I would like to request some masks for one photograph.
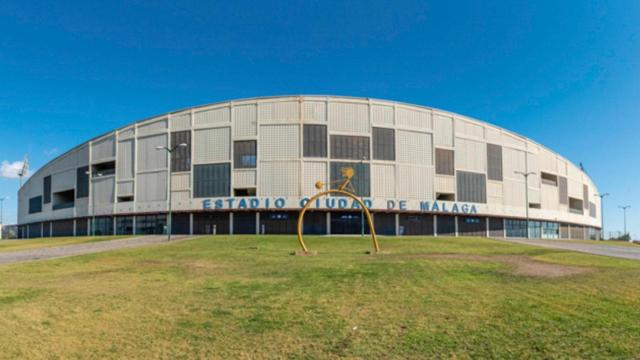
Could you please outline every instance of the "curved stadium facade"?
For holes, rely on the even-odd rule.
[[[556,153],[524,137],[501,128],[460,115],[431,108],[381,100],[328,96],[288,96],[237,100],[186,109],[139,121],[81,144],[42,167],[19,190],[19,232],[21,237],[80,236],[91,234],[159,234],[166,231],[169,197],[173,208],[173,234],[294,234],[298,211],[315,192],[315,181],[339,181],[341,169],[350,165],[355,171],[353,186],[374,214],[375,227],[380,234],[401,235],[525,237],[527,209],[530,217],[529,232],[535,238],[595,238],[599,236],[600,206],[595,185],[583,171]],[[304,232],[312,234],[348,234],[361,232],[361,213],[351,199],[329,196],[316,201],[305,218]],[[178,146],[171,154],[157,148]],[[526,182],[523,173],[532,173]]]

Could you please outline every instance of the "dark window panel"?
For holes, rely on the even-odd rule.
[[[51,184],[52,179],[51,176],[46,176],[43,180],[43,200],[44,204],[48,204],[51,203],[52,183]]]
[[[306,234],[323,235],[327,234],[327,221],[326,212],[314,211],[308,211],[305,215],[303,226],[303,233]]]
[[[42,231],[42,237],[51,237],[51,222],[43,222]]]
[[[297,231],[297,226],[298,212],[262,212],[260,215],[260,234],[295,234]]]
[[[437,236],[455,236],[455,217],[446,215],[437,215]]]
[[[362,230],[362,222],[361,212],[335,212],[331,214],[331,234],[361,234]],[[365,221],[364,226],[365,234],[369,234],[369,229],[365,219],[363,220]]]
[[[30,198],[29,203],[29,214],[32,214],[42,212],[42,196],[38,196],[36,197]]]
[[[76,180],[76,198],[85,198],[89,196],[89,174],[86,174],[90,171],[88,166],[84,166],[77,169]]]
[[[493,237],[504,237],[504,222],[502,218],[490,218],[489,221],[489,228],[490,236]]]
[[[433,215],[421,214],[400,214],[399,219],[400,231],[400,235],[434,235],[434,224]]]
[[[386,160],[395,161],[395,132],[393,129],[379,128],[374,127],[372,135],[373,135],[373,158],[377,160]]]
[[[596,212],[596,207],[595,203],[591,202],[589,204],[589,213],[590,217],[595,218],[597,217]]]
[[[181,131],[179,132],[171,132],[171,146],[176,148],[171,152],[171,172],[183,172],[191,170],[191,131]],[[186,144],[187,146],[183,147],[179,147],[178,144]]]
[[[303,157],[327,157],[327,127],[324,125],[304,125],[303,130]]]
[[[562,204],[567,205],[569,204],[568,191],[568,187],[567,178],[565,177],[560,176],[559,178],[558,176],[559,192],[559,203]]]
[[[175,235],[186,234],[190,234],[190,214],[186,213],[176,213],[172,215],[172,227],[171,232]]]
[[[376,213],[373,215],[374,219],[374,227],[377,234],[382,235],[396,235],[396,223],[395,214],[391,213]],[[368,229],[368,224],[366,221],[366,215],[365,220],[364,226]]]
[[[167,222],[166,215],[143,215],[136,217],[136,234],[143,235],[155,235],[164,234]]]
[[[218,197],[229,196],[230,192],[230,164],[225,163],[223,164],[218,164],[198,165],[194,166],[194,198],[213,197]]]
[[[331,135],[331,159],[338,159],[369,160],[369,138],[360,136]]]
[[[366,197],[370,196],[370,169],[368,163],[358,163],[336,162],[331,162],[331,188],[335,189],[339,187],[343,179],[341,169],[345,167],[350,167],[354,169],[354,177],[350,180],[357,196]]]
[[[503,181],[503,172],[502,163],[503,165],[502,156],[502,146],[493,144],[487,144],[487,167],[488,173],[487,175],[489,180]]]
[[[255,140],[250,140],[246,141],[234,141],[234,168],[256,168],[257,150],[257,146]]]
[[[479,217],[458,217],[458,232],[459,236],[465,236],[486,237],[486,219]]]
[[[558,187],[558,176],[551,174],[543,172],[541,172],[541,182],[544,184]]]
[[[436,174],[445,175],[455,175],[455,164],[454,151],[452,150],[442,149],[436,148]]]
[[[525,220],[507,219],[506,218],[505,223],[506,237],[527,238],[527,223]]]
[[[457,171],[457,200],[463,202],[486,203],[486,178],[484,174],[461,171]]]
[[[583,185],[583,201],[584,209],[587,210],[589,209],[590,202],[589,193],[589,189],[587,185]]]
[[[38,238],[42,236],[42,223],[33,223],[28,225],[28,237],[31,238]]]
[[[51,236],[55,237],[72,236],[74,235],[74,219],[64,220],[53,221],[51,224]],[[46,223],[47,227],[50,224]]]
[[[256,234],[256,212],[237,212],[233,214],[233,234]]]
[[[134,230],[133,223],[133,217],[131,216],[121,216],[116,218],[116,235],[132,235]]]
[[[80,219],[76,219],[76,224],[75,222],[76,230],[76,236],[87,236],[88,234],[88,220],[85,218],[78,218]]]
[[[207,234],[212,235],[229,234],[230,226],[229,213],[225,212],[212,212],[208,213],[198,213],[194,214],[193,223],[193,230],[194,234]]]

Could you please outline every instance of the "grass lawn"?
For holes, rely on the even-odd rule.
[[[604,245],[608,246],[629,247],[640,247],[640,243],[632,243],[628,241],[612,240],[603,241],[589,240],[559,240],[574,243],[593,245]],[[559,241],[557,240],[550,240],[553,241]]]
[[[308,237],[306,243],[320,254],[309,257],[288,255],[298,247],[294,236],[218,236],[135,249],[47,261],[0,266],[0,358],[365,358],[637,358],[640,353],[640,262],[473,238],[381,238],[381,245],[388,254],[372,256],[363,253],[371,247],[369,240],[353,237]]]
[[[87,237],[61,237],[43,238],[19,240],[0,240],[0,252],[14,251],[27,250],[39,248],[51,247],[68,245],[95,242],[126,238],[132,236],[89,236]]]

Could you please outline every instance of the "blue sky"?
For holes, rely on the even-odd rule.
[[[34,169],[79,143],[114,128],[142,118],[188,106],[236,98],[282,94],[332,94],[382,98],[442,108],[494,123],[532,138],[585,167],[600,189],[613,195],[605,201],[605,221],[608,229],[622,230],[621,204],[630,203],[629,228],[640,235],[640,164],[636,142],[640,129],[640,10],[639,1],[424,2],[398,1],[336,2],[324,1],[250,2],[134,1],[84,2],[55,1],[44,6],[33,2],[5,0],[0,3],[0,160],[12,164],[28,152]],[[0,196],[10,196],[5,205],[6,222],[15,222],[17,182],[5,164],[0,175]]]

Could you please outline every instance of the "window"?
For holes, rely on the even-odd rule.
[[[436,148],[436,174],[443,175],[454,175],[455,165],[454,154],[454,150],[449,150]]]
[[[43,180],[43,200],[44,204],[48,204],[51,203],[51,193],[52,189],[51,184],[51,176],[46,176]]]
[[[234,141],[234,168],[256,168],[256,140],[249,140],[247,141]]]
[[[132,235],[133,233],[133,217],[131,216],[126,216],[124,217],[116,217],[116,235]]]
[[[166,228],[166,215],[148,215],[144,216],[136,216],[136,234],[145,235],[162,234],[166,234],[165,226]]]
[[[541,204],[539,203],[529,203],[529,208],[537,209],[541,209]]]
[[[29,214],[32,214],[42,212],[42,196],[38,196],[36,197],[30,198],[29,203]]]
[[[449,193],[436,193],[436,200],[445,201],[455,201],[455,194]]]
[[[502,156],[502,146],[488,143],[487,146],[487,175],[489,180],[503,181]]]
[[[130,195],[128,196],[120,196],[117,198],[117,202],[120,203],[129,202],[133,202],[134,200],[134,196]]]
[[[171,172],[182,172],[191,170],[191,131],[181,131],[179,132],[171,132],[171,146],[176,148],[171,152]],[[180,144],[185,144],[188,146],[181,147]]]
[[[330,188],[334,189],[338,188],[344,178],[342,175],[342,168],[352,167],[354,171],[354,175],[351,180],[351,184],[355,190],[356,196],[366,197],[370,196],[370,169],[368,163],[358,163],[336,162],[331,162],[331,172],[330,170],[332,184]]]
[[[583,214],[583,200],[581,199],[573,198],[569,197],[569,211],[572,213],[579,214]]]
[[[256,194],[256,188],[238,188],[234,189],[234,196],[239,197],[246,197],[255,196]]]
[[[376,160],[388,160],[392,161],[395,160],[395,132],[393,129],[379,128],[374,127],[372,135],[373,135],[373,158]]]
[[[115,161],[109,161],[111,162],[106,162],[98,164],[93,165],[92,175],[94,178],[97,177],[101,177],[105,176],[114,175],[115,173]]]
[[[218,164],[198,165],[194,166],[194,198],[229,196],[230,190],[230,164],[225,163],[223,164]]]
[[[555,175],[543,172],[541,172],[541,180],[542,184],[544,184],[558,187],[558,177]]]
[[[89,170],[89,166],[85,166],[77,169],[76,181],[77,183],[76,188],[77,186],[76,193],[76,198],[80,199],[81,198],[85,198],[89,196],[89,174],[87,174]]]
[[[331,135],[331,158],[336,159],[369,160],[369,138],[360,136]]]
[[[53,194],[53,210],[65,209],[74,207],[75,195],[74,189],[70,190],[59,192]]]
[[[465,202],[486,203],[486,178],[484,174],[460,171],[457,171],[457,195],[458,201]]]
[[[303,137],[304,141],[303,148],[303,157],[327,157],[327,131],[325,125],[304,125],[303,130]]]
[[[541,237],[544,239],[558,239],[559,237],[559,225],[558,223],[550,222],[542,222],[542,232]]]
[[[527,225],[525,220],[506,219],[505,222],[506,237],[513,237],[526,238],[527,234]]]
[[[96,217],[91,221],[95,229],[92,233],[92,235],[113,235],[114,228],[113,227],[113,217]]]

